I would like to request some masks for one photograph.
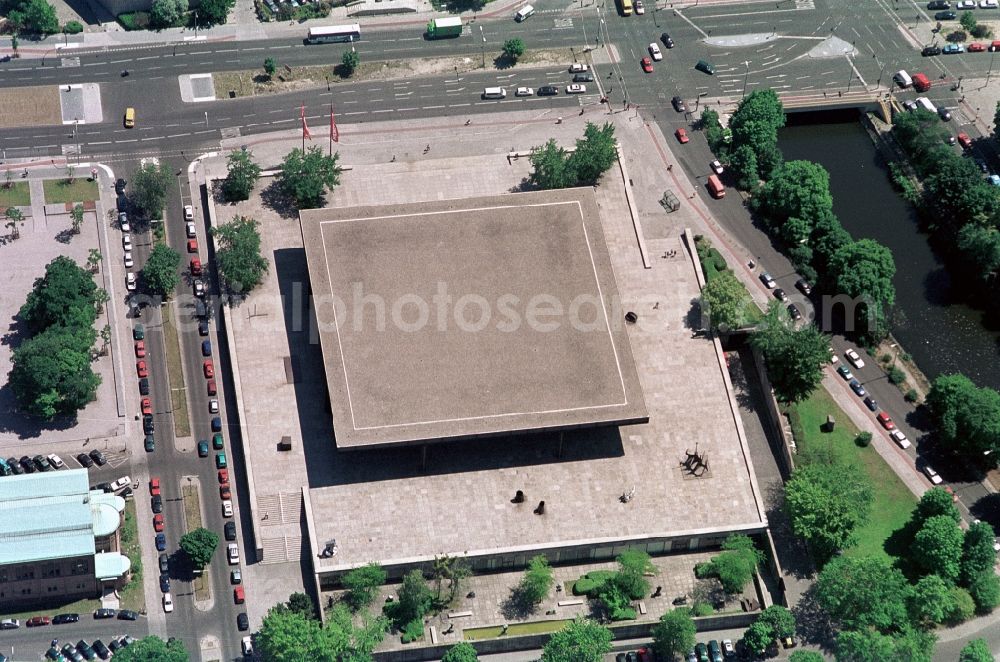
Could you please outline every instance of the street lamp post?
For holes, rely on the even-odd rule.
[[[483,27],[480,23],[479,27],[481,34],[482,41],[481,45],[482,51],[482,65],[485,69],[485,49],[486,39],[483,31]]]
[[[749,61],[744,61],[746,68],[745,76],[741,98],[745,98],[746,94],[746,90],[748,82],[749,72]]]
[[[994,60],[997,51],[993,50],[991,57],[989,70],[987,75],[986,84],[988,86],[990,81]]]

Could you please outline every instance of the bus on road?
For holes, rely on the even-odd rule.
[[[361,37],[361,32],[360,25],[356,24],[347,24],[349,25],[327,26],[310,28],[307,38],[307,42],[311,44],[343,42],[352,42],[359,41]]]
[[[632,0],[620,0],[621,8],[621,12],[622,16],[630,16],[633,11],[633,7]]]

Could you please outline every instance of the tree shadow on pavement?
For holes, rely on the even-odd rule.
[[[295,205],[293,200],[283,191],[278,180],[275,179],[261,191],[261,199],[263,204],[283,218],[288,219],[293,219],[297,217],[298,213],[298,209]]]
[[[799,601],[792,609],[796,619],[796,631],[800,639],[805,643],[818,646],[828,654],[832,654],[835,646],[835,630],[828,614],[816,600],[815,586],[811,586],[801,597]]]
[[[501,605],[501,613],[505,619],[512,620],[521,620],[525,619],[535,611],[536,607],[527,597],[520,585],[510,589],[510,594]]]

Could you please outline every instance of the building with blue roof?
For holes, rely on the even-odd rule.
[[[124,585],[129,577],[130,561],[120,550],[120,532],[124,517],[125,501],[122,497],[90,489],[88,473],[85,469],[8,476],[0,480],[0,610],[22,609],[35,604],[99,597],[105,590],[112,590]]]

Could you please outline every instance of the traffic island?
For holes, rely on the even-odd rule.
[[[182,487],[182,496],[183,500],[186,531],[193,531],[202,527],[202,521],[200,509],[200,499],[197,485],[191,484]],[[212,599],[211,586],[209,578],[209,571],[206,567],[199,573],[194,574],[192,583],[194,588],[195,600],[200,602]]]
[[[175,314],[172,304],[162,307],[163,315],[163,325],[164,347],[171,397],[171,412],[174,422],[175,438],[187,437],[191,435],[191,431],[187,401],[187,395],[183,372],[179,341],[175,319]]]

